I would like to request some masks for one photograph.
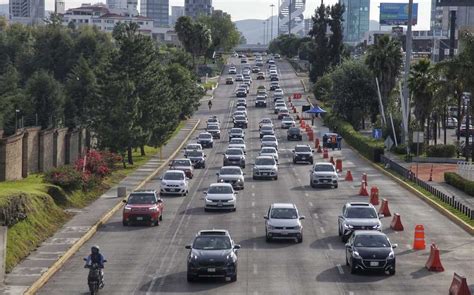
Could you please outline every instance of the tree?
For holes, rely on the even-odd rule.
[[[391,39],[389,36],[385,35],[378,39],[377,43],[369,47],[367,52],[366,63],[376,78],[378,78],[383,107],[386,108],[388,104],[388,100],[391,92],[394,88],[396,84],[396,80],[399,75],[402,64],[402,57],[401,44],[395,39]]]
[[[225,51],[229,51],[233,49],[237,44],[238,46],[241,36],[241,35],[232,21],[230,15],[220,10],[215,10],[211,16],[202,16],[198,18],[198,22],[205,24],[207,28],[209,28],[212,39],[212,43],[208,50],[212,52],[220,50]]]
[[[184,48],[188,52],[192,55],[193,64],[193,68],[196,69],[196,58],[205,55],[205,54],[211,45],[212,40],[210,31],[207,26],[201,23],[194,23],[190,17],[185,16],[178,18],[175,28],[179,39]]]
[[[59,121],[63,120],[63,115],[64,97],[61,84],[50,74],[44,70],[39,70],[33,74],[26,84],[26,94],[34,108],[34,112],[38,115],[38,124],[44,129],[57,126]]]
[[[331,29],[332,34],[329,38],[329,45],[330,61],[332,66],[339,64],[341,61],[341,56],[343,52],[344,47],[343,40],[343,25],[342,27],[343,19],[343,14],[345,10],[344,4],[337,3],[331,7],[330,12],[331,18],[327,21]]]
[[[332,100],[331,96],[333,89],[333,82],[331,77],[331,73],[327,73],[321,77],[314,85],[313,88],[313,92],[316,99],[323,102],[327,102],[331,100]]]
[[[309,33],[309,34],[314,40],[314,45],[313,52],[310,58],[310,61],[312,65],[310,73],[310,78],[312,82],[316,82],[318,78],[324,75],[328,68],[330,62],[328,58],[329,53],[328,50],[328,45],[329,41],[326,34],[328,25],[328,21],[329,7],[327,7],[322,3],[316,10],[315,14],[312,18],[313,26]]]
[[[5,134],[8,135],[13,134],[15,127],[15,122],[16,110],[19,110],[22,114],[31,112],[31,105],[25,99],[24,93],[20,87],[20,75],[14,66],[10,65],[5,69],[5,74],[0,75],[0,126],[3,127]]]
[[[245,36],[240,32],[239,31],[240,36],[239,40],[239,44],[247,44],[247,40]]]

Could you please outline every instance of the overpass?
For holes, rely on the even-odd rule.
[[[261,52],[268,51],[268,45],[256,44],[240,44],[242,45],[238,45],[235,49],[236,52],[249,52],[247,51],[256,52]]]

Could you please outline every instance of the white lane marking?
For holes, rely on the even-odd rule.
[[[251,185],[252,189],[255,189],[255,185],[253,184]]]
[[[343,276],[344,272],[341,265],[339,264],[336,265],[336,266],[341,276],[342,274]]]
[[[315,219],[319,219],[319,217],[317,213],[314,213],[313,215]]]
[[[251,203],[252,207],[255,207],[255,202],[253,202]]]
[[[309,202],[309,204],[312,208],[313,207],[313,203],[311,202]]]
[[[256,218],[256,214],[254,213],[252,213],[252,218],[255,219]]]
[[[324,234],[326,233],[325,229],[322,227],[320,227],[321,232]]]
[[[252,227],[252,231],[255,235],[257,231],[256,230],[256,226],[254,226]]]
[[[332,244],[330,243],[328,243],[328,246],[329,250],[334,250]]]
[[[255,193],[251,193],[251,196],[254,197],[255,197]]]
[[[253,264],[253,273],[254,275],[258,274],[258,269],[257,264]]]
[[[350,291],[349,294],[350,295],[354,295],[354,292]]]

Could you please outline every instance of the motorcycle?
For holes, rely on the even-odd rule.
[[[101,269],[98,263],[93,263],[90,265],[86,265],[85,268],[89,268],[88,281],[89,290],[91,295],[95,295],[98,294],[99,290],[103,288],[103,277]],[[87,258],[84,258],[84,261],[87,261]],[[105,259],[103,263],[107,262]]]

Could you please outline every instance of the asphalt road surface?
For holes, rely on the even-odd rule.
[[[82,258],[87,255],[91,245],[98,244],[108,260],[105,271],[105,286],[101,294],[320,294],[447,294],[454,271],[464,274],[470,284],[474,284],[474,239],[456,225],[390,179],[382,175],[348,148],[330,154],[343,159],[344,169],[351,169],[355,179],[360,181],[362,173],[367,173],[369,185],[378,185],[380,196],[389,200],[392,213],[400,212],[405,231],[396,233],[389,228],[390,218],[383,219],[383,230],[398,247],[395,251],[397,260],[397,273],[393,276],[380,273],[366,273],[351,275],[345,264],[344,245],[337,235],[337,216],[341,214],[342,206],[349,201],[367,201],[366,197],[357,196],[359,182],[340,182],[338,189],[312,189],[309,185],[309,165],[293,165],[290,151],[295,143],[286,141],[286,131],[282,130],[270,103],[267,108],[254,108],[254,102],[257,85],[270,83],[254,80],[248,102],[249,126],[246,132],[247,160],[245,190],[239,191],[237,212],[204,212],[203,191],[216,180],[216,173],[221,166],[228,140],[227,131],[232,127],[230,116],[234,109],[234,86],[225,84],[225,74],[215,93],[212,111],[203,103],[196,115],[205,120],[211,113],[219,116],[222,123],[222,136],[212,150],[204,150],[208,156],[206,169],[195,170],[195,176],[190,182],[190,194],[186,197],[164,197],[166,208],[163,221],[159,227],[136,226],[122,227],[120,211],[72,258],[64,266],[41,290],[39,294],[87,294],[87,269],[83,268]],[[183,247],[190,243],[199,229],[229,229],[233,239],[243,247],[239,252],[238,280],[233,283],[217,280],[208,280],[192,283],[186,282],[186,259],[188,251]],[[303,220],[304,242],[300,244],[288,241],[265,242],[264,215],[270,204],[275,202],[290,202],[296,204],[301,214],[307,217]],[[280,143],[280,156],[279,177],[277,181],[252,180],[251,166],[260,148],[258,124],[261,117],[273,117]],[[279,62],[280,82],[286,93],[303,90],[300,81],[287,63]],[[433,241],[441,248],[441,260],[446,271],[440,273],[428,272],[424,266],[429,255],[428,246]],[[413,251],[412,245],[415,224],[424,224],[427,250]],[[147,188],[159,190],[159,181],[157,177],[147,184]],[[315,161],[321,161],[321,154],[315,154]],[[204,122],[195,135],[205,128]]]

